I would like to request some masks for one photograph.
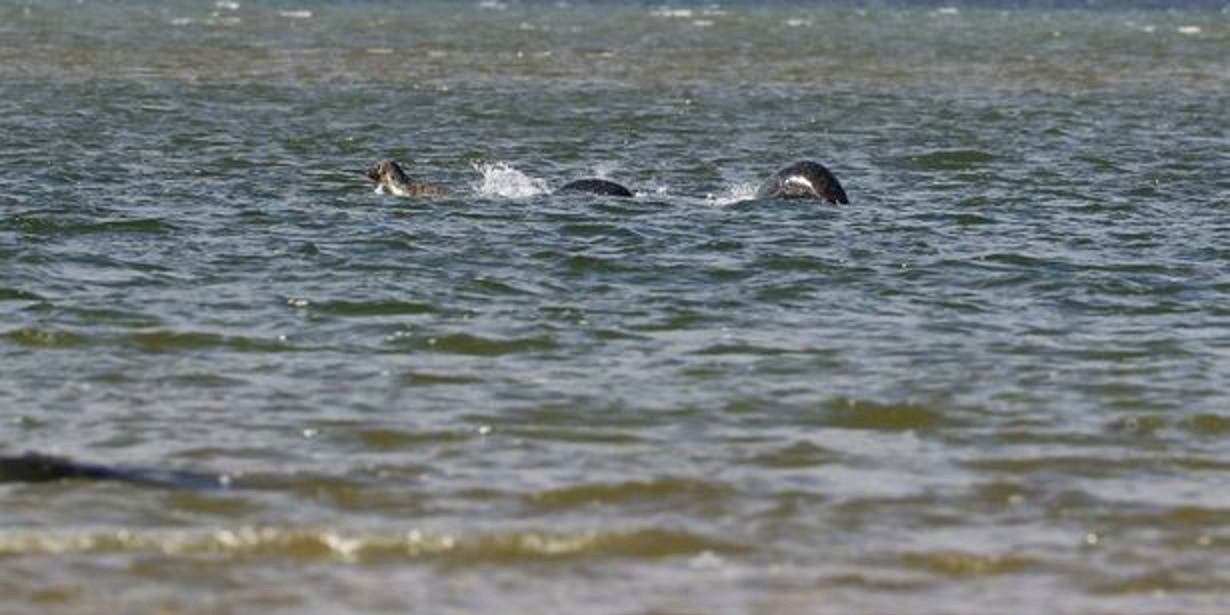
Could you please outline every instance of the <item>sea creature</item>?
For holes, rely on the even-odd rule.
[[[229,476],[165,469],[138,468],[82,462],[63,457],[33,452],[27,452],[19,455],[0,456],[0,483],[11,482],[39,483],[67,480],[116,481],[162,487],[193,489],[218,489],[230,486]]]
[[[567,183],[558,189],[556,193],[588,193],[597,195],[627,197],[635,196],[628,188],[615,182],[598,178],[586,178]]]
[[[410,178],[398,163],[390,159],[384,159],[371,166],[366,173],[368,177],[377,183],[377,192],[407,197],[422,196],[439,196],[447,194],[447,190],[441,186]]]
[[[759,199],[822,199],[834,204],[849,204],[848,198],[838,179],[824,166],[812,161],[804,160],[789,165],[777,171],[762,184],[755,197]]]

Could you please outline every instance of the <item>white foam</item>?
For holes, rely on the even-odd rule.
[[[1178,33],[1188,35],[1196,35],[1201,33],[1203,29],[1199,26],[1191,25],[1185,25],[1177,28]]]
[[[591,169],[592,175],[598,178],[605,179],[609,179],[612,173],[618,169],[618,167],[615,163],[607,161],[608,162],[600,162],[592,166]]]
[[[240,9],[240,3],[232,0],[219,0],[215,3],[215,7],[219,9],[235,11]]]
[[[283,10],[278,13],[283,17],[294,19],[310,19],[313,15],[312,11],[308,10]]]
[[[504,162],[477,163],[472,166],[482,177],[474,187],[477,193],[484,196],[497,196],[509,198],[525,198],[545,194],[549,192],[546,182],[540,179],[530,177]]]
[[[693,10],[685,8],[677,9],[664,6],[650,11],[650,15],[655,17],[685,19],[690,19],[695,14]]]
[[[713,206],[724,206],[753,199],[757,191],[757,186],[746,183],[728,186],[723,192],[716,194],[710,194],[706,195],[705,200],[706,204]]]

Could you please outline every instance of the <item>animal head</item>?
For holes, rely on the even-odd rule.
[[[396,162],[390,159],[385,159],[378,162],[368,169],[367,176],[374,181],[378,182],[382,182],[390,180],[396,182],[406,182],[408,179],[403,170]]]
[[[770,179],[769,190],[764,196],[774,196],[778,198],[807,198],[822,199],[834,204],[848,204],[848,198],[838,179],[824,166],[816,162],[804,160],[790,165],[780,170]]]

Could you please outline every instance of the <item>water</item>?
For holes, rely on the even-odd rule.
[[[6,613],[989,613],[1224,613],[1230,606],[1230,177],[1230,21],[1220,4],[1163,10],[964,6],[505,4],[179,2],[157,4],[37,2],[0,6],[0,454],[37,450],[92,462],[225,474],[232,488],[208,492],[106,482],[0,483],[0,610]],[[748,200],[771,170],[803,157],[830,165],[852,198],[850,207]],[[361,171],[384,156],[410,163],[411,172],[455,188],[449,198],[416,201],[375,194]],[[549,194],[568,180],[598,174],[633,187],[634,200]]]

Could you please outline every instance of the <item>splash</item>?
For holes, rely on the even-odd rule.
[[[503,162],[477,163],[472,166],[482,177],[474,188],[478,194],[486,196],[498,196],[510,198],[524,198],[544,194],[550,192],[544,180],[531,177]]]
[[[757,190],[757,186],[747,183],[742,183],[727,187],[723,192],[707,194],[705,198],[706,204],[713,206],[724,206],[743,201],[751,200],[755,197]]]

